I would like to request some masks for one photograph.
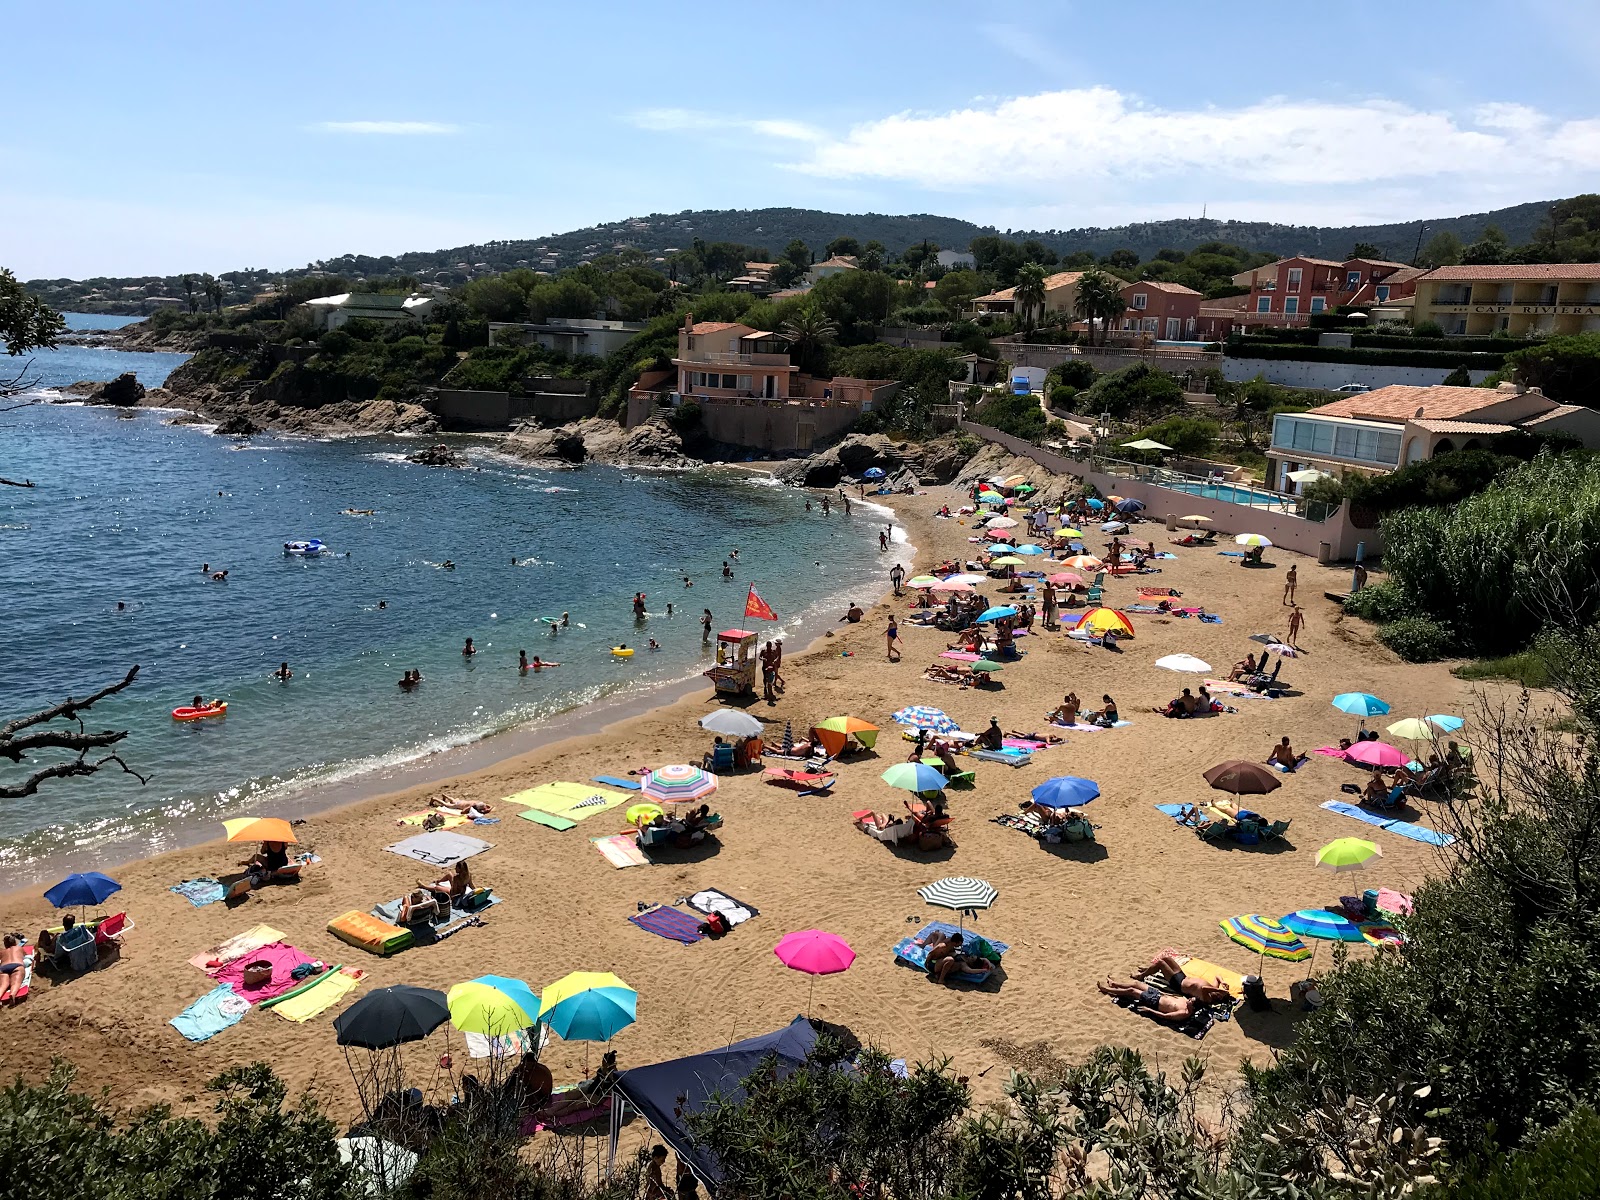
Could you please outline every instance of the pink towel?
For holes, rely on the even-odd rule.
[[[971,652],[948,650],[939,654],[940,658],[948,659],[961,662],[974,662],[979,661],[980,655]]]
[[[1049,747],[1050,743],[1031,739],[1003,738],[1003,747],[1021,749],[1032,751],[1041,750]]]
[[[1342,759],[1346,757],[1346,752],[1338,747],[1321,747],[1313,750],[1312,753],[1328,756]]]
[[[293,978],[292,972],[296,966],[315,961],[291,945],[281,942],[274,942],[232,961],[213,973],[214,978],[231,986],[235,993],[253,1003],[276,997],[304,982]],[[272,963],[272,975],[269,982],[258,987],[246,987],[243,981],[244,970],[248,965],[263,960]]]

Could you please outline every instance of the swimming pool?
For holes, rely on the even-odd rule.
[[[1234,484],[1216,484],[1193,481],[1172,481],[1159,484],[1164,488],[1204,498],[1257,507],[1282,505],[1287,500],[1283,495]]]

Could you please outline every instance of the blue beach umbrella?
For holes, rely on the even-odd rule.
[[[1118,502],[1115,507],[1118,512],[1125,513],[1134,513],[1142,510],[1146,507],[1145,503],[1137,499],[1129,498]]]
[[[1331,705],[1342,712],[1363,717],[1384,714],[1390,712],[1390,705],[1374,695],[1363,693],[1347,693],[1334,696]]]
[[[1444,732],[1454,732],[1464,727],[1464,718],[1446,714],[1431,714],[1424,719]]]
[[[1105,502],[1096,498],[1090,498],[1086,500],[1086,504],[1091,510],[1098,511],[1102,510],[1105,506]]]
[[[44,892],[44,896],[55,908],[80,907],[100,904],[109,896],[121,890],[121,884],[98,872],[72,874]]]
[[[947,733],[959,729],[959,724],[942,710],[928,706],[909,706],[893,713],[891,719],[897,723],[938,733]]]
[[[876,467],[872,467],[864,471],[862,477],[869,480],[883,479],[885,473],[882,468]]]
[[[1062,808],[1079,807],[1090,802],[1101,794],[1098,784],[1091,780],[1078,777],[1065,776],[1050,779],[1035,787],[1031,794],[1035,803],[1048,808]]]
[[[1330,941],[1360,942],[1365,940],[1358,925],[1337,912],[1325,909],[1306,909],[1290,913],[1281,918],[1280,922],[1284,927],[1301,936]]]
[[[1015,547],[1011,552],[1019,555],[1030,556],[1042,555],[1047,553],[1043,548],[1035,544],[1030,543]]]
[[[637,1019],[637,992],[611,973],[575,972],[545,989],[540,1007],[540,1016],[556,1034],[566,1040],[605,1041]]]
[[[988,622],[1018,616],[1018,611],[1015,607],[1003,606],[986,609],[977,619],[979,623]]]

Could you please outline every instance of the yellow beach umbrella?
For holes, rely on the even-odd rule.
[[[1331,842],[1320,849],[1316,857],[1316,863],[1337,873],[1344,873],[1362,869],[1371,859],[1382,856],[1381,848],[1375,844],[1358,838],[1344,837]]]
[[[291,843],[297,844],[297,840],[288,821],[277,818],[266,818],[247,817],[224,820],[222,823],[227,831],[227,842],[249,842],[253,841]]]
[[[1075,628],[1102,635],[1109,629],[1121,636],[1134,636],[1134,629],[1127,615],[1113,608],[1100,607],[1088,611],[1079,621]]]
[[[1407,718],[1386,727],[1388,733],[1395,737],[1410,740],[1429,740],[1436,736],[1437,730],[1421,718]]]

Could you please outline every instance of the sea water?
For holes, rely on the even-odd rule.
[[[849,600],[867,601],[886,586],[890,558],[877,548],[886,510],[858,503],[852,517],[804,510],[804,493],[737,470],[642,472],[603,467],[549,471],[494,453],[490,439],[449,439],[472,459],[472,469],[427,468],[404,462],[420,440],[387,437],[223,439],[149,409],[128,420],[105,408],[40,404],[0,416],[0,476],[35,479],[35,489],[0,488],[0,721],[108,685],[139,664],[137,683],[85,714],[88,728],[128,730],[116,749],[147,785],[111,766],[90,778],[48,781],[36,795],[0,804],[0,880],[19,885],[60,869],[129,859],[176,845],[227,816],[274,811],[321,788],[533,722],[576,734],[597,728],[596,705],[698,676],[714,659],[701,637],[701,610],[711,609],[714,631],[745,624],[796,649],[834,622]],[[69,347],[55,355],[99,354],[100,376],[134,368],[154,384],[170,369],[147,355]],[[197,694],[230,702],[223,719],[177,722],[169,714]],[[285,540],[320,537],[334,553],[318,560],[284,555]],[[742,618],[751,584],[781,617],[776,625]],[[518,649],[563,665],[540,673],[518,673]],[[51,385],[78,379],[79,363],[48,359]],[[0,769],[0,782],[13,783],[54,756]],[[425,683],[409,693],[396,685],[404,670],[420,669]],[[540,619],[566,612],[572,624],[557,632]],[[647,618],[634,619],[633,594],[646,592]],[[270,675],[285,660],[295,676],[285,684]],[[630,659],[609,653],[621,642],[638,650]],[[469,636],[479,653],[460,653]]]

